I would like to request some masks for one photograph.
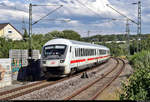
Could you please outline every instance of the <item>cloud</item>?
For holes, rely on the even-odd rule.
[[[126,15],[132,19],[136,21],[137,21],[137,5],[132,5],[133,2],[138,2],[138,0],[86,0],[12,0],[2,0],[4,1],[0,1],[0,5],[4,5],[0,7],[0,14],[1,22],[10,22],[15,25],[18,29],[21,29],[21,24],[23,16],[26,22],[28,22],[29,13],[28,12],[29,7],[29,3],[38,4],[59,5],[63,5],[63,7],[54,12],[50,15],[45,18],[46,19],[55,19],[59,20],[64,19],[71,19],[71,21],[69,22],[54,21],[42,20],[40,22],[33,26],[33,32],[36,33],[46,33],[53,29],[56,30],[71,29],[79,31],[83,36],[87,33],[83,34],[81,33],[90,30],[102,30],[104,34],[109,33],[125,32],[125,21],[111,21],[111,18],[122,19],[124,18],[110,8],[105,5],[108,4],[120,12]],[[142,1],[142,26],[143,30],[142,31],[146,33],[150,31],[147,29],[149,24],[150,24],[150,20],[149,17],[150,17],[149,13],[150,6],[149,8],[150,3],[149,0],[144,0],[146,1]],[[58,7],[59,6],[36,6],[38,7],[33,7],[33,22],[39,19]],[[131,25],[131,32],[136,32],[136,25],[133,24],[133,28]],[[28,29],[28,24],[26,24],[26,25]]]

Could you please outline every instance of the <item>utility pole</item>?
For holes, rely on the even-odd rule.
[[[25,23],[24,18],[23,16],[22,25],[22,34],[24,34],[25,30]]]
[[[122,16],[126,18],[127,20],[126,28],[126,32],[128,35],[128,40],[129,38],[129,26],[128,22],[130,21],[135,24],[138,25],[138,23],[131,19],[127,16],[123,14],[109,5],[107,3],[106,6],[110,7],[110,8],[118,13]],[[130,50],[129,48],[130,44],[129,46],[130,41],[126,41],[128,42],[128,50]],[[130,53],[129,52],[129,54],[130,54]]]
[[[90,32],[89,29],[87,33],[88,41],[89,42],[90,41],[89,38]]]
[[[137,43],[138,48],[137,46],[137,52],[141,50],[141,1],[138,1],[138,25],[137,32],[138,36],[137,34],[138,38],[137,41],[138,45]]]
[[[90,31],[88,29],[88,33],[87,34],[89,39]]]
[[[130,55],[130,36],[129,38],[130,34],[129,36],[130,31],[129,26],[129,20],[127,18],[126,23],[126,40],[127,44],[126,42],[128,55]]]
[[[32,59],[32,40],[31,42],[32,38],[31,40],[32,30],[32,4],[30,2],[29,7],[29,51],[28,49],[29,54],[29,58],[27,59]]]
[[[35,5],[34,3],[34,5],[30,3],[29,6],[29,48],[28,53],[29,51],[29,58],[28,56],[29,62],[29,64],[32,63],[32,59],[33,61],[32,56],[32,38],[31,40],[32,32],[32,25],[36,24],[37,23],[43,19],[57,10],[62,7],[64,6],[62,5]],[[33,23],[32,22],[32,7],[35,6],[59,6],[59,7],[53,10],[44,16],[39,19]]]
[[[137,43],[137,51],[138,53],[141,49],[141,1],[138,1],[138,3],[131,3],[133,4],[137,4],[138,6],[138,17],[137,30],[137,39],[136,37]]]

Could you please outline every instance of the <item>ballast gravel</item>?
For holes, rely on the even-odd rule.
[[[47,87],[45,88],[43,88],[39,90],[34,91],[30,93],[13,99],[11,100],[62,100],[66,97],[70,95],[74,92],[81,88],[82,87],[86,85],[92,81],[97,79],[97,78],[102,76],[105,72],[110,70],[111,69],[115,66],[117,62],[113,59],[111,59],[107,62],[109,63],[104,64],[93,70],[87,73],[89,77],[87,78],[81,78],[81,75],[77,76],[61,82]],[[103,70],[99,71],[98,70],[102,69]]]

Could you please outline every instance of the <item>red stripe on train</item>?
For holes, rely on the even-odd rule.
[[[86,59],[82,59],[80,60],[73,60],[69,63],[75,63],[82,62],[86,61]]]
[[[101,56],[101,57],[89,58],[88,61],[98,59],[107,57],[109,56]]]
[[[82,62],[86,61],[86,59],[83,59],[79,60],[73,60],[70,62],[71,64],[74,63]],[[109,56],[104,56],[92,58],[89,58],[87,59],[88,61],[96,59],[104,58],[110,56],[108,55]]]

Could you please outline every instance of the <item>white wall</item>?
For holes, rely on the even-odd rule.
[[[4,27],[4,37],[14,40],[22,40],[23,38],[12,26],[8,24],[8,25]],[[10,31],[10,32],[9,33],[9,31]]]

